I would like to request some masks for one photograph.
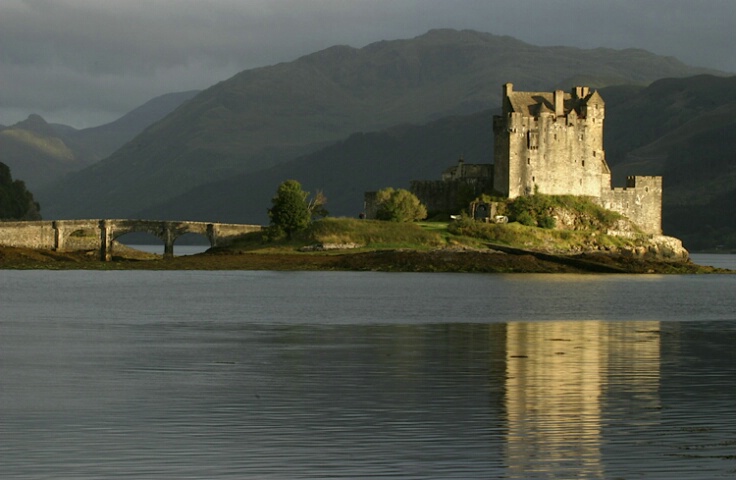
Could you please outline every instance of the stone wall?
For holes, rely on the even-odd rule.
[[[551,93],[515,92],[508,83],[504,88],[504,94],[509,96],[504,103],[503,115],[494,117],[494,130],[496,146],[494,154],[494,165],[495,189],[510,198],[532,194],[536,192],[554,195],[579,195],[599,197],[602,187],[610,188],[610,171],[606,163],[603,147],[603,133],[604,105],[597,93],[590,94],[585,87],[575,88],[569,95],[559,91]]]
[[[216,245],[221,246],[226,245],[248,233],[262,230],[262,226],[256,225],[226,224],[199,222],[177,222],[116,219],[118,220],[76,220],[0,222],[0,245],[15,247],[63,251],[84,250],[102,248],[102,238],[105,237],[105,244],[110,245],[117,238],[128,233],[137,232],[149,233],[161,239],[170,251],[179,236],[188,233],[193,233],[202,235]]]
[[[469,202],[484,193],[490,194],[492,190],[492,177],[488,176],[484,178],[465,178],[441,181],[411,181],[410,190],[425,206],[429,214],[442,212],[454,214],[468,208]]]
[[[572,195],[589,197],[606,208],[621,213],[649,234],[661,234],[662,206],[662,177],[629,177],[625,188],[611,188],[611,176],[603,148],[603,124],[605,116],[605,104],[599,94],[586,87],[574,87],[569,94],[559,90],[554,92],[515,92],[511,83],[503,85],[503,114],[494,117],[493,124],[495,139],[494,162],[494,189],[509,198],[540,193],[554,195]]]
[[[0,222],[0,245],[15,247],[41,249],[52,250],[55,246],[55,230],[51,221],[23,221],[21,222]]]
[[[662,207],[662,177],[648,176],[629,176],[627,180],[627,185],[623,188],[614,188],[604,192],[600,200],[603,207],[620,213],[625,216],[647,233],[661,235]]]
[[[369,219],[376,219],[377,207],[377,200],[376,202],[377,193],[375,190],[370,192],[364,192],[364,206],[363,210],[364,218]]]

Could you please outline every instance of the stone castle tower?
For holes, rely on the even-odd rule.
[[[605,116],[605,103],[597,91],[592,91],[587,87],[574,87],[569,94],[559,90],[552,92],[516,92],[510,82],[503,86],[502,115],[493,117],[493,128],[495,137],[493,187],[499,193],[510,198],[538,193],[554,195],[580,195],[590,197],[606,208],[622,213],[648,233],[661,234],[661,204],[662,186],[661,177],[629,177],[625,188],[611,189],[611,173],[605,158],[603,146],[603,124]]]

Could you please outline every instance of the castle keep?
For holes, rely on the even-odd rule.
[[[574,87],[568,94],[560,90],[552,92],[516,92],[510,82],[502,86],[502,114],[493,117],[494,145],[494,164],[466,164],[462,158],[452,167],[443,172],[441,180],[411,182],[411,190],[427,208],[429,212],[456,212],[467,206],[469,201],[485,193],[513,198],[536,194],[586,196],[607,209],[621,213],[647,233],[653,235],[662,235],[662,178],[657,176],[629,176],[624,187],[611,188],[611,175],[603,147],[603,125],[605,117],[605,104],[598,92],[584,86]],[[375,192],[365,192],[366,218],[375,218]]]
[[[605,116],[605,104],[598,92],[585,87],[574,87],[569,94],[559,90],[552,92],[515,92],[511,83],[503,85],[502,115],[494,116],[493,125],[495,143],[493,185],[496,192],[511,198],[538,193],[557,195],[580,195],[590,197],[606,208],[623,214],[649,234],[661,234],[661,211],[662,177],[637,176],[628,178],[626,187],[612,189],[610,170],[606,162],[603,147],[603,123]]]

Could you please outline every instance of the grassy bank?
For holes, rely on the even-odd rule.
[[[498,225],[469,222],[398,223],[340,218],[327,218],[314,223],[308,230],[294,236],[291,240],[269,241],[259,232],[248,234],[228,247],[211,249],[203,254],[165,259],[158,255],[147,254],[116,246],[113,262],[100,262],[97,251],[75,252],[54,252],[0,247],[0,268],[13,269],[180,270],[326,270],[507,273],[517,272],[560,273],[599,272],[624,273],[712,273],[720,270],[684,262],[661,262],[614,255],[605,252],[607,244],[620,246],[626,242],[637,242],[635,237],[624,239],[602,235],[592,231],[569,231],[544,229],[516,224]],[[572,252],[577,248],[595,243],[603,250],[561,255],[557,252]]]

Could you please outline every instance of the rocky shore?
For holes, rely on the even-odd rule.
[[[117,256],[110,262],[100,262],[97,252],[58,252],[0,247],[0,269],[95,270],[211,270],[356,271],[425,272],[525,273],[637,273],[676,274],[709,273],[734,273],[726,270],[696,265],[689,261],[664,261],[610,253],[583,253],[575,255],[557,255],[513,249],[506,251],[492,250],[439,249],[426,251],[412,250],[391,250],[336,252],[251,253],[226,250],[217,250],[195,255],[165,259],[160,256],[127,250],[123,256]]]

